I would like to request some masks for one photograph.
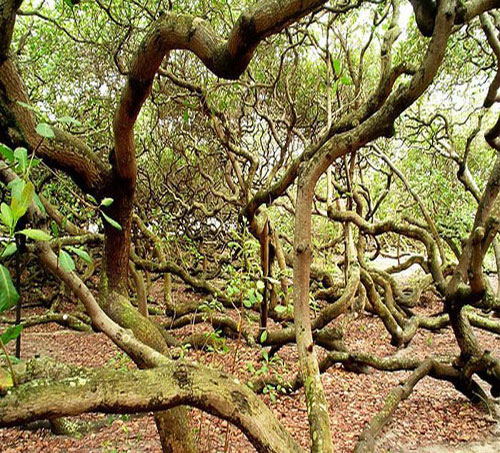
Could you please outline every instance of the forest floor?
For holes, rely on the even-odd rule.
[[[401,404],[392,420],[385,428],[379,438],[376,452],[418,452],[437,453],[466,452],[484,453],[500,451],[499,425],[494,416],[471,404],[448,383],[425,378],[416,387],[410,398]],[[45,422],[22,428],[0,429],[0,452],[160,452],[161,448],[151,414],[123,416],[88,414],[79,419],[100,421],[100,428],[76,438],[53,435]],[[368,421],[380,410],[389,391],[408,376],[407,372],[355,374],[339,366],[329,369],[322,378],[329,405],[336,452],[352,452],[360,433]],[[30,327],[22,334],[22,358],[27,359],[36,355],[49,356],[64,362],[92,367],[110,366],[118,368],[132,366],[127,357],[102,334],[79,333],[63,329],[55,324]],[[335,322],[345,324],[345,343],[349,350],[371,352],[382,356],[396,353],[424,358],[429,356],[452,357],[459,353],[450,328],[434,333],[420,331],[406,349],[398,351],[390,345],[389,336],[379,319],[369,316],[354,319],[346,317],[339,317]],[[264,364],[260,351],[250,348],[236,340],[227,340],[225,351],[203,352],[186,350],[185,359],[198,361],[234,374],[242,380],[251,378],[256,370]],[[242,434],[222,421],[193,409],[192,423],[202,452],[253,452],[253,448]],[[302,446],[308,447],[308,429],[304,393],[299,391],[291,395],[284,395],[272,390],[261,397]],[[297,370],[298,355],[295,347],[288,346],[279,351],[279,356],[268,365],[269,369],[286,379],[292,377]],[[495,354],[500,355],[500,337],[476,331],[482,346]],[[420,310],[426,312],[437,312],[442,308],[433,296],[422,298]],[[210,326],[202,324],[183,328],[175,333],[181,336],[196,331],[211,332]],[[195,297],[190,291],[179,291],[174,294],[180,300]],[[41,308],[23,310],[24,317],[44,312]]]

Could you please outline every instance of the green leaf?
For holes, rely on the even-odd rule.
[[[260,342],[263,343],[267,340],[268,335],[267,330],[264,330],[261,335],[260,338]]]
[[[334,59],[333,62],[333,67],[336,75],[340,75],[341,69],[341,64],[339,60],[338,59]]]
[[[4,345],[13,340],[14,340],[20,335],[23,328],[22,324],[14,326],[12,326],[8,327],[0,337]]]
[[[91,202],[95,204],[97,204],[97,201],[92,195],[86,194],[86,198]]]
[[[40,165],[42,161],[41,160],[36,158],[32,158],[30,164],[31,168],[35,168],[39,166]]]
[[[52,239],[51,235],[39,229],[25,229],[18,231],[19,234],[23,234],[27,237],[36,241],[48,241]]]
[[[52,129],[48,124],[44,123],[39,123],[36,128],[36,132],[41,136],[45,138],[53,138],[56,136],[55,135]]]
[[[34,192],[34,186],[32,182],[28,181],[25,185],[22,191],[20,199],[20,206],[22,214],[20,217],[27,211],[30,205],[33,200]]]
[[[82,125],[81,122],[69,116],[65,116],[58,118],[57,121],[66,124],[72,124],[76,126],[80,126]],[[66,1],[71,3],[71,0],[64,0]]]
[[[252,305],[256,303],[257,302],[257,298],[255,294],[254,290],[249,290],[247,296],[248,294],[248,299],[249,301]]]
[[[249,299],[244,299],[243,301],[243,305],[247,308],[251,308],[253,304],[252,303]]]
[[[0,312],[5,311],[16,305],[17,301],[19,300],[19,295],[16,290],[14,286],[8,269],[0,264]]]
[[[56,222],[52,220],[50,224],[50,226],[52,233],[55,237],[59,237],[59,228]]]
[[[36,112],[38,112],[38,109],[35,107],[29,104],[25,103],[21,101],[17,101],[18,104],[23,107],[29,110]]]
[[[2,203],[0,207],[0,218],[5,226],[7,226],[11,231],[14,225],[14,217],[11,209],[7,204],[3,203]]]
[[[352,85],[352,81],[349,77],[345,76],[343,76],[340,78],[340,82],[345,85]]]
[[[34,187],[30,181],[25,184],[20,196],[20,200],[13,196],[11,202],[11,209],[14,216],[15,222],[16,222],[25,214],[29,207],[33,199],[34,191]]]
[[[266,349],[262,349],[262,353],[261,351],[262,356],[267,363],[269,360],[269,354],[267,350]]]
[[[262,290],[264,290],[265,286],[264,282],[262,280],[258,280],[256,284],[257,288],[257,289]]]
[[[287,308],[285,306],[281,305],[277,305],[274,309],[277,313],[281,314],[287,311]]]
[[[79,257],[90,264],[92,264],[93,261],[89,254],[84,250],[83,249],[71,246],[67,246],[66,249],[77,255]]]
[[[102,206],[108,207],[113,203],[114,199],[112,198],[107,197],[102,200],[100,204]]]
[[[36,205],[40,210],[43,214],[46,214],[46,210],[39,197],[36,193],[34,193],[33,198],[33,200]]]
[[[19,167],[19,171],[23,173],[27,170],[28,166],[28,154],[27,149],[22,147],[18,147],[14,152],[14,156],[17,162]]]
[[[183,113],[183,119],[184,123],[188,123],[189,119],[189,114],[187,109],[185,109]]]
[[[0,154],[7,162],[12,163],[14,162],[14,154],[12,150],[6,145],[2,144],[0,144]]]
[[[115,228],[121,231],[122,231],[122,228],[120,224],[103,212],[101,210],[101,213],[106,221]]]
[[[11,191],[11,197],[20,200],[21,196],[21,194],[25,186],[25,181],[19,178],[17,178],[13,180],[8,184],[8,187]]]
[[[73,260],[69,254],[65,251],[61,249],[59,253],[59,263],[62,269],[68,272],[75,270],[75,264]]]
[[[17,250],[17,246],[16,246],[15,242],[12,242],[8,244],[0,254],[0,258],[4,258],[2,259],[8,258],[8,257],[13,255]]]

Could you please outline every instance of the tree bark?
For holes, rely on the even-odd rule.
[[[80,414],[85,412],[128,413],[162,411],[184,404],[199,408],[231,422],[243,431],[257,451],[269,453],[302,452],[301,448],[294,441],[263,402],[247,387],[234,378],[221,372],[181,362],[170,362],[155,369],[130,371],[102,370],[95,371],[82,369],[66,371],[62,370],[66,377],[55,381],[50,379],[50,369],[44,379],[31,381],[11,389],[8,394],[0,399],[0,426],[5,427],[40,419]]]

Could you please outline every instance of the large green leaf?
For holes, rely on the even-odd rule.
[[[84,250],[83,249],[71,246],[67,246],[66,248],[73,253],[74,253],[82,259],[90,264],[92,264],[93,261],[89,254]]]
[[[251,308],[253,306],[252,302],[248,299],[244,299],[243,301],[243,305],[247,308]]]
[[[0,154],[7,162],[12,163],[14,162],[14,152],[7,146],[3,144],[0,144]]]
[[[48,241],[52,239],[51,235],[42,230],[36,229],[25,229],[18,231],[19,234],[23,234],[27,237],[36,241]]]
[[[52,220],[50,224],[50,226],[52,233],[56,238],[59,237],[59,228],[56,222]]]
[[[341,71],[341,64],[339,60],[338,59],[334,59],[333,61],[333,65],[334,69],[336,75],[340,75]]]
[[[0,312],[5,311],[16,305],[17,301],[19,300],[19,295],[16,290],[14,286],[8,269],[0,264]]]
[[[3,203],[2,203],[0,207],[0,218],[3,224],[9,228],[10,229],[14,228],[13,227],[14,221],[14,217],[10,208],[7,204]]]
[[[13,340],[17,338],[21,333],[23,326],[21,325],[18,325],[14,326],[8,327],[0,337],[4,345]]]
[[[287,311],[287,307],[286,307],[282,305],[276,305],[274,309],[277,313],[281,314]]]
[[[115,228],[121,231],[122,229],[121,225],[116,221],[109,216],[103,212],[101,211],[102,214],[105,220],[111,225]]]
[[[33,184],[29,180],[24,186],[19,199],[13,195],[11,202],[11,208],[14,218],[16,222],[25,214],[29,207],[33,199],[34,193],[34,188]]]
[[[36,205],[40,210],[43,214],[46,214],[46,210],[39,197],[36,193],[34,193],[33,198],[33,200]]]
[[[59,263],[62,269],[68,272],[75,270],[75,264],[73,260],[69,254],[65,251],[61,249],[59,253]]]
[[[38,109],[35,107],[29,104],[25,103],[21,101],[16,101],[19,105],[29,110],[36,112],[38,112]]]
[[[39,123],[36,128],[36,132],[41,136],[45,138],[53,138],[56,136],[55,135],[52,129],[48,124],[44,123]]]
[[[14,156],[16,160],[18,163],[18,169],[20,173],[24,173],[27,169],[29,160],[28,159],[28,154],[27,149],[22,147],[17,147],[14,152]]]
[[[345,76],[343,76],[340,78],[340,82],[345,85],[352,85],[352,81],[349,77]]]
[[[22,209],[23,214],[21,215],[24,215],[28,209],[30,205],[33,200],[34,193],[35,191],[33,183],[32,184],[29,180],[23,189],[22,193],[21,194],[20,206]]]
[[[0,253],[0,258],[3,259],[7,258],[12,255],[17,251],[17,247],[15,243],[16,242],[10,242]]]
[[[62,123],[69,124],[73,124],[76,126],[81,126],[81,122],[69,116],[65,116],[58,118],[57,121]],[[71,0],[67,0],[69,1],[70,4],[71,2]]]
[[[102,206],[108,207],[113,203],[114,199],[112,198],[107,197],[102,200],[100,204]]]
[[[13,382],[11,374],[2,368],[0,368],[0,394],[5,394],[7,390],[13,387]]]
[[[20,178],[17,178],[12,180],[12,181],[8,183],[8,187],[11,191],[11,196],[12,198],[16,198],[19,200],[21,197],[22,190],[24,189],[25,185],[25,184],[24,180]]]

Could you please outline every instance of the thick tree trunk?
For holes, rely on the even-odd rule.
[[[135,184],[133,181],[120,181],[120,177],[116,175],[115,180],[112,184],[110,192],[106,194],[114,200],[109,209],[109,216],[120,224],[121,230],[105,221],[105,249],[104,260],[105,266],[102,273],[101,281],[100,302],[102,307],[108,316],[122,327],[130,329],[140,341],[162,353],[168,354],[168,347],[162,335],[149,319],[134,308],[127,296],[127,285],[131,239],[132,214]],[[187,409],[183,407],[177,407],[154,415],[162,445],[163,451],[175,453],[193,453],[197,451],[190,427]],[[140,368],[145,366],[141,357],[131,357]]]

